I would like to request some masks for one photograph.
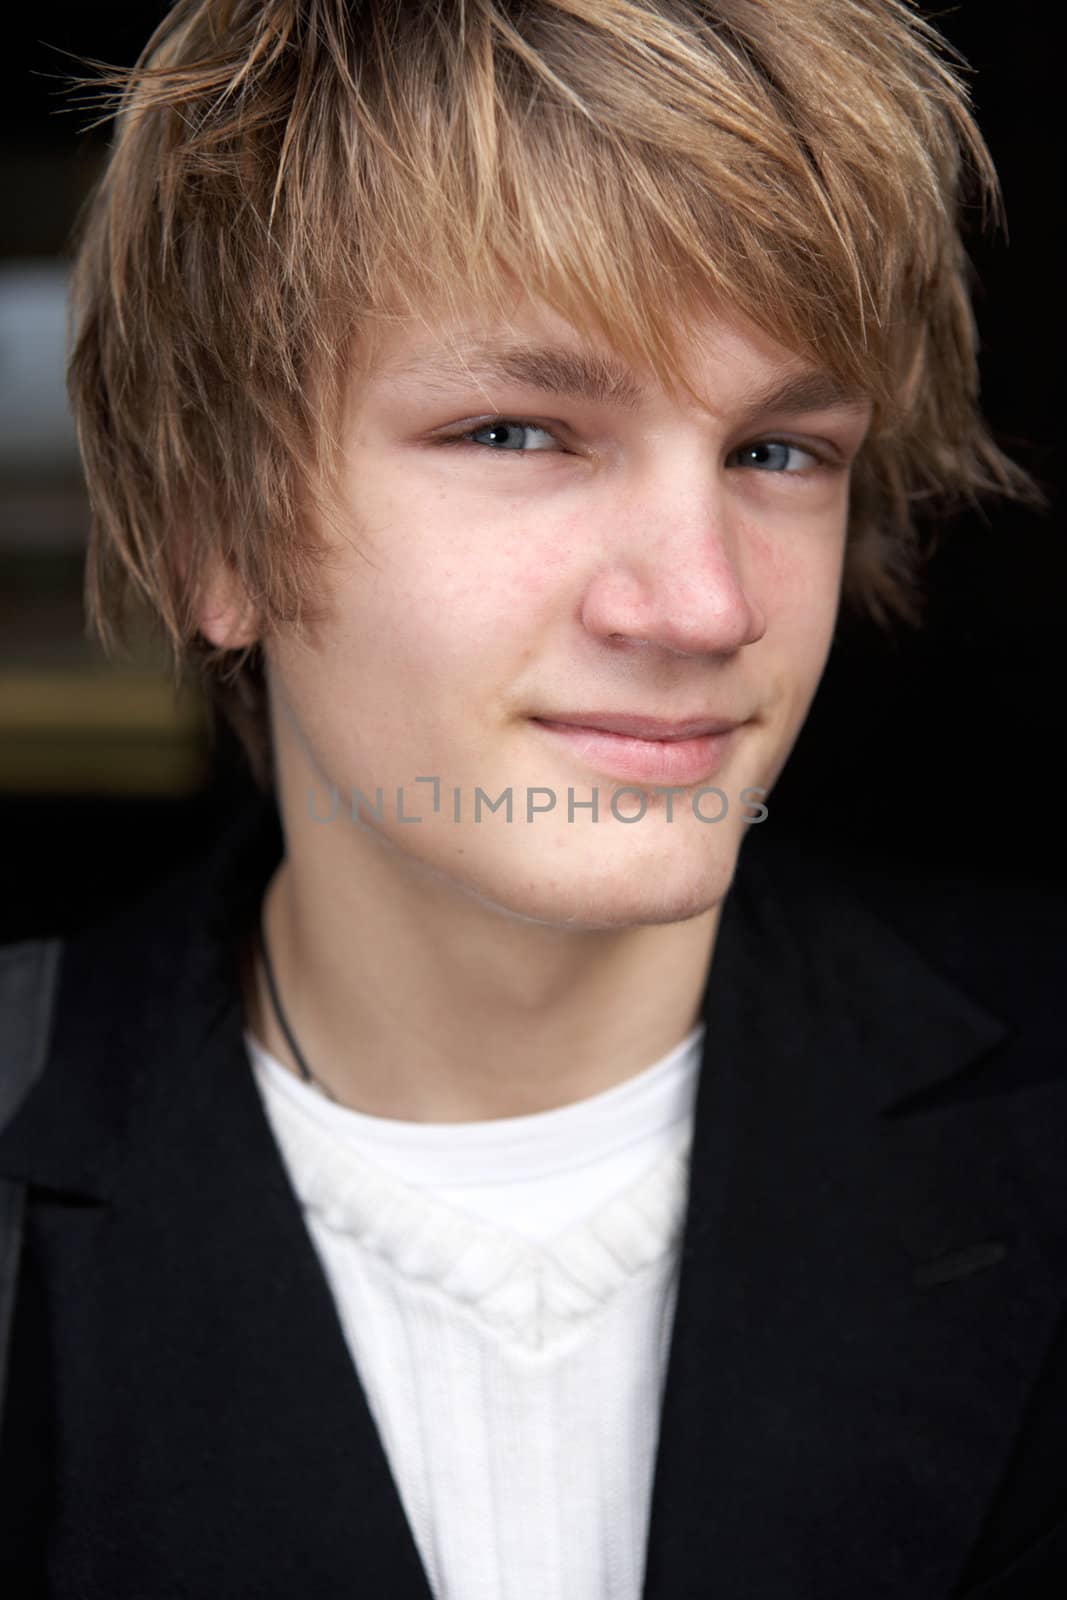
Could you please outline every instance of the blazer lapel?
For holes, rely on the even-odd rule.
[[[430,1589],[324,1275],[263,1111],[244,1049],[233,934],[255,904],[282,846],[276,818],[267,812],[250,840],[227,841],[195,884],[179,883],[143,916],[107,936],[72,941],[65,954],[58,1027],[45,1077],[0,1142],[0,1174],[30,1178],[44,1199],[42,1228],[54,1301],[53,1358],[69,1396],[50,1561],[97,1593],[170,1593],[177,1573],[183,1593],[350,1600],[353,1593],[431,1600]]]
[[[1063,1302],[1062,1285],[1039,1246],[1043,1181],[1028,1172],[1026,1129],[1041,1119],[1041,1086],[1014,1094],[967,1094],[967,1071],[1010,1040],[1007,1028],[941,976],[845,888],[764,846],[742,861],[724,911],[705,999],[706,1045],[698,1099],[690,1192],[654,1484],[643,1600],[683,1600],[717,1590],[769,1600],[935,1600],[950,1592],[1002,1478]]]

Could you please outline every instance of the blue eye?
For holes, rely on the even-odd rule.
[[[441,445],[474,447],[488,453],[522,456],[551,451],[567,453],[559,438],[551,430],[520,418],[502,416],[490,419],[484,424],[456,435],[442,437],[438,441]],[[760,439],[735,449],[730,458],[732,464],[755,468],[761,472],[797,476],[829,466],[829,462],[814,452],[784,440]],[[541,442],[529,442],[538,436]]]
[[[557,441],[549,431],[536,425],[516,419],[499,418],[459,436],[459,440],[479,443],[479,436],[489,436],[492,442],[488,447],[494,453],[509,451],[516,453],[527,453],[531,450],[542,450],[547,447],[543,444],[536,444],[524,449],[523,435],[539,434],[551,441],[550,449]]]
[[[786,441],[776,440],[762,440],[740,448],[735,454],[742,465],[753,466],[770,472],[803,471],[812,464],[819,465],[819,458],[812,453]],[[806,464],[789,468],[787,459],[791,455],[806,458]]]

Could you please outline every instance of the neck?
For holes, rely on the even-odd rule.
[[[282,1008],[313,1077],[341,1104],[371,1115],[417,1122],[465,1122],[529,1114],[573,1103],[625,1081],[673,1049],[696,1025],[719,918],[719,906],[685,922],[617,929],[563,929],[522,920],[459,890],[442,878],[411,871],[386,849],[365,848],[357,870],[338,874],[335,865],[301,850],[297,839],[267,886],[261,914]],[[295,1073],[298,1069],[269,1001],[262,961],[257,957],[248,967],[244,997],[248,1026],[264,1047]]]

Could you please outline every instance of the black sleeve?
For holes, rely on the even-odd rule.
[[[52,1494],[53,1407],[44,1294],[33,1250],[32,1227],[27,1217],[8,1358],[6,1390],[0,1434],[0,1594],[21,1600],[44,1600],[47,1594],[46,1549]]]

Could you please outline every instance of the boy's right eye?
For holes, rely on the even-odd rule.
[[[492,419],[460,434],[441,437],[438,442],[445,445],[470,444],[489,453],[524,455],[550,450],[559,446],[559,441],[551,431],[538,424],[521,419],[500,417]],[[529,435],[540,435],[547,443],[527,443]]]

